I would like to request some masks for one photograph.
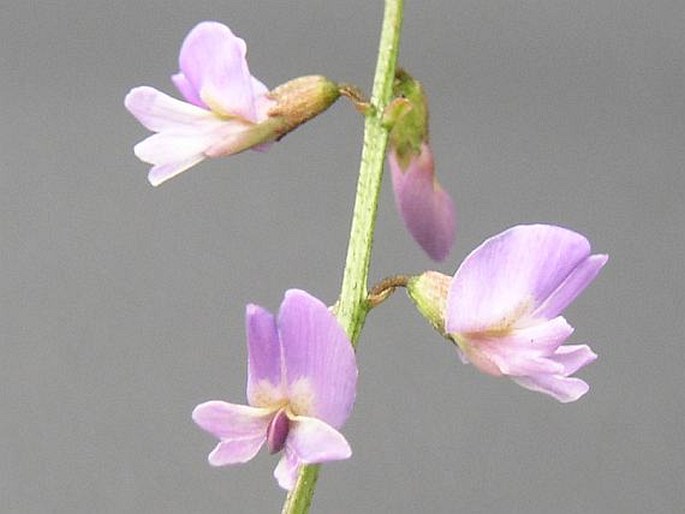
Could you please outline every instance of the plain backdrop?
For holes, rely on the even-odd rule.
[[[221,20],[247,41],[251,71],[271,87],[301,75],[317,73],[370,90],[382,12],[382,1],[179,1],[29,0],[0,6],[0,142],[1,199],[0,513],[278,513],[284,496],[271,475],[277,459],[264,452],[244,467],[213,469],[205,462],[215,440],[192,424],[190,411],[208,398],[244,402],[245,377],[244,305],[250,301],[276,310],[286,289],[298,286],[333,304],[339,291],[360,153],[363,120],[345,100],[263,153],[253,152],[205,163],[156,189],[146,182],[147,165],[134,158],[131,147],[149,133],[122,107],[128,89],[147,84],[177,96],[170,81],[183,37],[199,20]],[[600,359],[579,374],[592,385],[589,395],[568,406],[460,364],[454,350],[424,322],[401,291],[369,316],[360,344],[358,402],[344,432],[355,452],[349,461],[324,466],[312,511],[317,513],[449,513],[662,514],[683,512],[685,463],[684,320],[685,3],[679,0],[487,0],[408,0],[399,62],[424,83],[431,103],[431,135],[439,178],[457,204],[459,223],[456,245],[446,263],[432,264],[404,230],[395,211],[389,179],[383,184],[371,278],[435,269],[452,274],[465,255],[484,239],[517,223],[548,222],[570,227],[588,236],[595,252],[611,254],[602,275],[565,313],[576,329],[573,342],[590,342]]]

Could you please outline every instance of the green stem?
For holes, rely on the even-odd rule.
[[[392,89],[398,54],[404,0],[386,0],[376,69],[374,78],[371,103],[374,108],[369,110],[365,122],[364,137],[359,176],[348,249],[340,295],[335,311],[337,318],[349,336],[355,349],[369,308],[367,301],[367,283],[379,195],[388,136],[387,130],[382,124],[383,113],[392,96]],[[305,514],[309,510],[318,475],[320,465],[306,465],[301,468],[295,488],[288,494],[281,514]]]
[[[368,311],[366,300],[368,275],[382,175],[388,137],[387,129],[382,126],[383,114],[392,97],[392,89],[399,47],[403,0],[386,0],[377,64],[374,80],[371,101],[374,109],[366,118],[363,145],[356,197],[347,256],[339,301],[336,310],[336,315],[350,337],[355,348]]]

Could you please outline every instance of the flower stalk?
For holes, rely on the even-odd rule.
[[[367,302],[370,309],[373,309],[382,303],[393,294],[398,287],[406,288],[412,277],[405,275],[395,275],[390,277],[385,278],[371,288],[367,298]]]
[[[336,317],[347,333],[355,349],[369,308],[367,300],[367,286],[370,261],[384,161],[388,139],[388,130],[383,124],[382,114],[391,99],[399,46],[403,9],[403,0],[386,0],[371,99],[371,108],[366,113],[363,147],[349,242],[340,295],[335,311]],[[309,510],[318,476],[319,465],[306,465],[301,468],[296,484],[287,497],[281,514],[304,514]]]

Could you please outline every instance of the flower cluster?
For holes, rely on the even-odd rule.
[[[562,402],[573,402],[588,392],[589,384],[572,375],[598,357],[587,344],[564,345],[574,330],[560,313],[593,281],[607,261],[607,255],[591,254],[588,239],[568,229],[549,225],[520,225],[487,239],[465,259],[452,277],[431,270],[410,278],[403,284],[420,312],[439,333],[455,344],[461,360],[492,376],[505,376],[527,389],[542,392]],[[292,491],[302,465],[347,459],[353,451],[340,430],[349,417],[355,400],[358,371],[351,340],[325,304],[302,290],[287,290],[277,316],[252,303],[246,307],[247,363],[247,405],[210,400],[195,407],[193,421],[220,440],[208,458],[210,465],[219,466],[249,462],[265,444],[271,454],[283,452],[273,474],[281,487]],[[153,134],[134,147],[135,156],[153,165],[147,179],[156,186],[208,158],[232,155],[248,149],[262,150],[330,106],[342,95],[353,91],[317,75],[296,78],[270,90],[250,73],[246,59],[246,43],[220,22],[202,22],[190,31],[180,50],[179,71],[171,79],[186,101],[177,100],[149,86],[133,88],[125,98],[125,107]],[[421,84],[402,69],[394,77],[393,100],[381,115],[389,136],[388,159],[397,209],[409,233],[433,260],[443,261],[453,246],[456,221],[453,200],[438,182],[428,135],[428,104]],[[371,301],[360,306],[362,322]],[[370,107],[366,115],[379,115]]]

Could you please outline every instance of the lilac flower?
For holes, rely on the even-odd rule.
[[[215,401],[199,404],[193,411],[193,419],[201,427],[221,440],[209,455],[209,464],[216,466],[244,463],[252,459],[265,442],[271,454],[283,450],[283,455],[273,474],[280,486],[289,491],[294,485],[300,465],[345,459],[351,456],[350,446],[338,430],[349,417],[356,394],[357,369],[354,352],[348,337],[324,304],[304,291],[288,290],[276,317],[257,305],[248,305],[246,315],[248,357],[247,406]]]
[[[173,98],[151,87],[144,86],[131,89],[125,100],[125,106],[145,127],[157,133],[136,145],[134,151],[137,157],[154,165],[148,175],[150,183],[156,186],[207,158],[237,153],[265,141],[264,130],[256,130],[257,123],[266,119],[271,102],[266,96],[267,87],[249,73],[246,58],[246,46],[243,40],[235,36],[229,28],[217,22],[204,22],[197,25],[186,37],[181,49],[179,61],[181,71],[173,76],[172,80],[188,103]]]
[[[594,279],[608,259],[607,255],[591,255],[589,243],[585,237],[570,230],[550,225],[517,226],[487,240],[472,252],[460,266],[451,282],[447,299],[446,330],[458,345],[463,361],[471,363],[483,372],[497,376],[506,375],[525,388],[547,394],[562,402],[575,401],[589,390],[588,384],[570,375],[597,358],[596,354],[586,344],[561,346],[574,330],[560,314]]]
[[[607,255],[591,255],[589,242],[582,235],[561,227],[546,225],[523,225],[511,228],[485,241],[466,258],[453,277],[430,271],[410,279],[406,289],[419,310],[439,332],[457,344],[460,357],[464,363],[471,363],[481,371],[494,376],[507,376],[525,388],[547,394],[562,402],[575,401],[587,392],[590,387],[584,381],[571,375],[597,358],[588,345],[562,345],[574,330],[560,314],[595,278],[608,259]]]
[[[427,142],[423,142],[420,147],[420,153],[408,156],[406,165],[402,166],[401,161],[395,150],[391,148],[388,157],[397,209],[407,229],[415,240],[433,260],[442,261],[448,256],[455,237],[455,211],[451,197],[441,186],[435,176],[432,152]]]
[[[300,77],[269,92],[266,86],[250,73],[246,59],[246,44],[225,25],[215,22],[202,22],[192,29],[183,42],[179,58],[180,72],[172,76],[172,80],[187,102],[177,100],[151,87],[143,86],[132,89],[125,98],[125,106],[145,127],[157,133],[134,146],[134,152],[138,158],[153,165],[148,176],[150,183],[156,186],[208,158],[232,155],[251,148],[264,149],[264,144],[277,139],[330,106],[339,96],[337,85],[320,76]]]

